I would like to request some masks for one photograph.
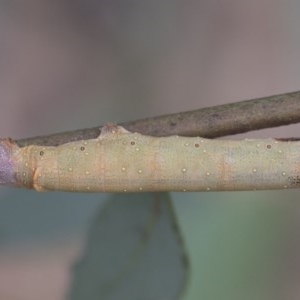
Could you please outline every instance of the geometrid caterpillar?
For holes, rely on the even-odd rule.
[[[153,137],[130,132],[120,126],[112,125],[106,125],[102,129],[98,138],[67,143],[56,147],[47,147],[32,145],[20,149],[11,139],[0,140],[0,184],[31,188],[41,191],[54,190],[80,192],[130,192],[153,191],[196,191],[249,190],[295,188],[300,187],[300,142],[294,141],[278,141],[274,139],[262,139],[237,141],[227,140],[212,140],[199,137],[182,137],[178,136],[162,137]]]

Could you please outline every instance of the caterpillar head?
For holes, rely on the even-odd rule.
[[[7,139],[0,139],[0,185],[11,185],[16,184],[16,180],[14,168],[14,163],[12,158],[13,150],[18,146],[11,141],[13,140]]]

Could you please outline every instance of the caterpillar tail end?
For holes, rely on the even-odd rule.
[[[14,151],[19,147],[10,139],[0,139],[0,185],[5,185],[9,186],[13,185],[17,185],[16,174],[15,175],[13,156]]]

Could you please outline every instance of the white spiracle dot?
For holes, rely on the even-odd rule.
[[[139,168],[138,173],[141,174],[142,172],[141,168],[140,170]]]
[[[282,176],[286,176],[287,173],[284,171],[282,172]]]
[[[207,152],[206,149],[203,149],[203,153],[206,153]]]
[[[183,168],[182,171],[184,173],[188,170],[185,168]]]
[[[85,174],[88,175],[91,173],[88,171],[86,171]]]
[[[206,175],[209,176],[211,175],[210,172],[206,172]]]
[[[206,190],[209,191],[210,191],[210,187],[207,187]]]
[[[127,170],[126,169],[125,167],[122,167],[122,170],[123,172]]]
[[[70,167],[69,170],[71,172],[74,170]]]
[[[256,173],[257,171],[257,169],[255,168],[253,168],[253,172]]]

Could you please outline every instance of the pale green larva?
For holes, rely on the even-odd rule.
[[[212,140],[199,137],[181,137],[177,136],[163,137],[153,137],[129,132],[121,126],[105,125],[98,138],[67,143],[56,147],[29,146],[20,148],[10,140],[0,140],[0,184],[10,184],[23,187],[33,188],[39,191],[55,190],[85,192],[133,192],[156,191],[214,191],[275,189],[296,188],[300,187],[300,142],[294,141],[279,141],[272,139],[234,141],[226,140]]]

